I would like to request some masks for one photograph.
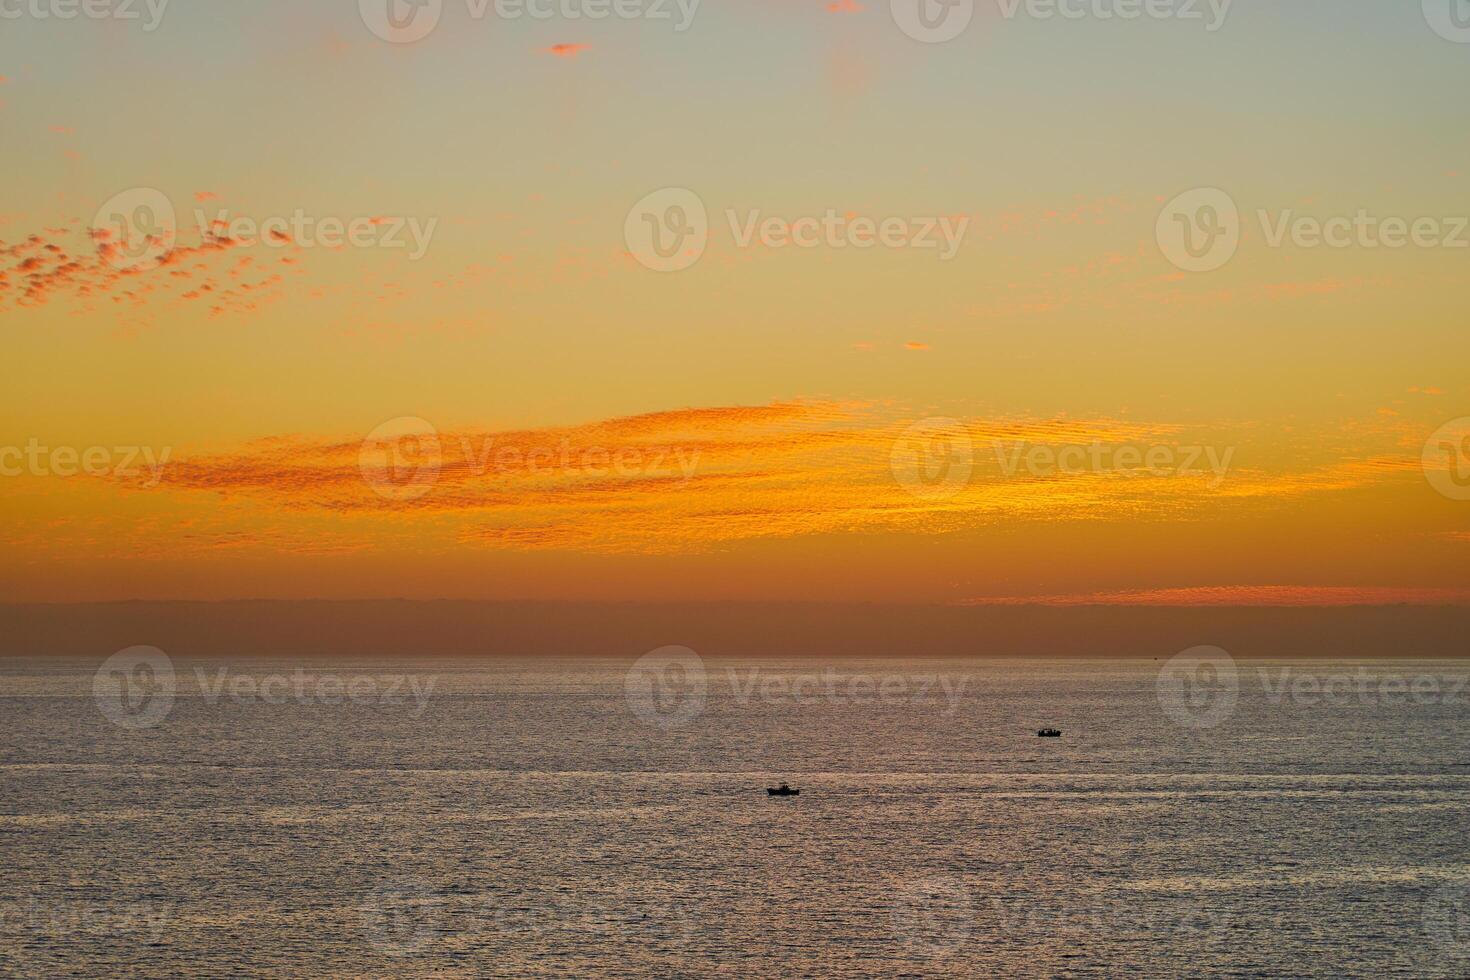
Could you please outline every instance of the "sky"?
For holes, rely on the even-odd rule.
[[[1298,605],[1470,603],[1470,136],[1463,122],[1470,39],[1446,1],[1194,2],[935,0],[622,0],[355,2],[96,1],[88,17],[66,0],[0,0],[0,322],[10,353],[0,404],[0,595],[16,601],[269,598],[738,599],[983,604]]]

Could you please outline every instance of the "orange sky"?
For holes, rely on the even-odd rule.
[[[1010,19],[983,5],[960,37],[926,44],[884,4],[768,3],[688,8],[688,24],[647,18],[482,20],[452,2],[423,37],[382,36],[363,5],[329,9],[268,2],[169,6],[157,26],[22,18],[6,27],[20,43],[0,56],[0,118],[11,151],[0,167],[0,319],[11,353],[0,397],[0,592],[13,599],[385,597],[896,600],[933,603],[1298,604],[1459,603],[1470,588],[1470,282],[1454,229],[1470,208],[1470,139],[1462,123],[1466,52],[1413,9],[1353,9],[1354,29],[1325,39],[1313,18],[1286,7],[1233,13],[1217,30],[1180,22]],[[1435,233],[1386,247],[1394,219]],[[1345,245],[1324,245],[1311,226],[1350,231]]]

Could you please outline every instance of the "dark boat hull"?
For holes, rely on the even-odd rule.
[[[801,790],[782,790],[767,788],[768,796],[777,797],[795,796],[800,794]]]

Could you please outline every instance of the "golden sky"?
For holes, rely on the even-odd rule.
[[[9,19],[0,53],[0,323],[12,354],[0,396],[0,593],[17,600],[282,597],[705,598],[1176,604],[1464,603],[1470,584],[1470,230],[1470,154],[1462,111],[1470,48],[1444,35],[1415,5],[1331,7],[1322,4],[1238,6],[1215,28],[1173,19],[1047,21],[982,2],[959,37],[929,44],[906,32],[897,2],[668,4],[674,19],[480,16],[461,0],[422,39],[382,38],[363,4],[165,4],[158,21]]]

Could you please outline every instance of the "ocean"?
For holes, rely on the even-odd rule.
[[[714,660],[674,647],[629,660],[188,661],[138,647],[106,662],[37,657],[0,663],[0,977],[171,977],[1227,977],[1470,977],[1470,661],[1234,661],[1204,647],[1176,660]],[[801,795],[775,799],[765,791],[785,781]]]

